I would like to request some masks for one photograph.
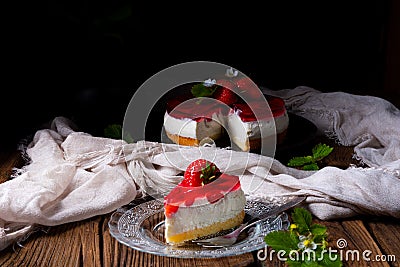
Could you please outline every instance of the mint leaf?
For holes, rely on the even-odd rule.
[[[301,157],[295,157],[289,160],[288,164],[286,164],[290,167],[299,167],[300,169],[307,170],[319,170],[319,166],[318,166],[317,162],[321,160],[325,157],[329,155],[333,150],[333,147],[330,147],[327,145],[319,143],[312,148],[312,155],[305,156]]]
[[[319,143],[321,144],[317,144],[312,150],[312,153],[313,157],[316,161],[320,160],[325,157],[329,155],[333,150],[333,147],[329,147],[328,145]]]
[[[327,230],[328,229],[324,226],[319,224],[312,224],[310,228],[311,233],[315,236],[318,236],[325,235],[325,234]]]
[[[292,213],[292,218],[293,222],[297,225],[300,234],[306,234],[310,229],[312,222],[312,216],[310,212],[303,208],[295,207]]]
[[[117,139],[122,139],[122,126],[118,124],[110,124],[112,125],[108,125],[104,130],[104,136],[108,138]]]
[[[265,243],[276,251],[284,251],[288,254],[291,250],[295,250],[299,248],[297,246],[298,242],[299,241],[292,237],[292,236],[289,232],[285,231],[272,231],[266,235],[264,239]]]
[[[201,83],[194,85],[191,90],[191,93],[196,97],[207,97],[212,96],[216,89],[214,86],[210,87],[205,86]]]
[[[288,166],[295,167],[302,166],[306,164],[314,162],[313,161],[313,157],[311,156],[306,156],[304,157],[295,157],[289,160]]]
[[[307,164],[302,167],[303,170],[319,170],[319,168],[317,164],[318,163],[310,163],[312,164]]]

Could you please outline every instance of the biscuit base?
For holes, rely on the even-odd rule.
[[[245,212],[242,211],[232,218],[227,220],[223,222],[217,222],[208,226],[202,228],[198,228],[188,231],[174,235],[170,236],[166,232],[166,242],[170,244],[177,245],[184,243],[186,241],[193,240],[205,236],[211,235],[217,233],[221,231],[230,229],[241,224],[245,216]]]
[[[176,144],[187,146],[199,146],[199,142],[200,144],[201,140],[196,139],[172,134],[166,131],[166,134],[169,139]],[[213,136],[210,136],[211,139],[216,140],[221,137],[221,133],[220,133]]]

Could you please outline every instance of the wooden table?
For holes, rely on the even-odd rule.
[[[111,213],[81,221],[47,228],[47,232],[40,231],[33,234],[19,246],[9,247],[0,252],[0,266],[147,266],[257,266],[285,266],[285,264],[276,257],[262,261],[257,258],[257,251],[236,256],[214,259],[180,259],[168,257],[162,257],[134,250],[120,243],[109,234],[108,223]],[[314,218],[314,221],[327,226],[329,234],[330,246],[337,249],[337,240],[344,238],[347,242],[347,246],[342,249],[343,253],[358,250],[360,257],[360,261],[353,261],[349,253],[348,261],[344,261],[344,266],[400,266],[400,222],[392,218],[378,217],[358,217],[344,220],[332,221],[320,221]],[[9,177],[13,167],[19,167],[23,162],[18,152],[14,151],[9,153],[0,152],[0,183],[5,182]],[[345,167],[354,162],[352,155],[353,151],[352,147],[344,147],[333,144],[335,148],[331,155],[326,159],[326,164],[341,167]],[[362,253],[367,250],[371,250],[370,263],[361,259]],[[374,261],[376,257],[386,257],[387,261]]]

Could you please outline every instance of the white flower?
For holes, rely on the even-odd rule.
[[[299,238],[300,241],[297,246],[301,249],[305,249],[305,251],[309,251],[314,250],[317,248],[317,244],[313,242],[310,238],[306,237],[307,236],[300,235]]]
[[[230,77],[230,78],[238,76],[238,71],[233,69],[232,67],[228,69],[227,68],[225,76]]]
[[[214,79],[208,79],[204,81],[203,84],[204,86],[209,87],[210,87],[216,84],[216,80]]]

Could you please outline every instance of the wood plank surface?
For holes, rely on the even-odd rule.
[[[388,262],[393,266],[400,267],[400,226],[399,221],[392,218],[384,218],[379,221],[375,220],[369,221],[365,223],[371,234],[377,242],[383,254],[381,255],[385,255]]]
[[[330,239],[329,245],[338,250],[339,253],[343,253],[342,255],[344,266],[399,266],[397,261],[378,261],[376,257],[380,257],[383,255],[395,255],[396,260],[400,255],[400,250],[398,247],[400,243],[400,237],[397,235],[392,235],[391,242],[396,245],[389,250],[382,250],[383,243],[382,239],[388,234],[382,231],[375,234],[369,230],[368,224],[363,220],[351,219],[353,220],[347,220],[331,222],[324,221],[320,223],[328,227]],[[396,228],[400,227],[399,222],[392,228]],[[359,260],[357,260],[356,254],[359,254]],[[364,253],[366,259],[362,258]],[[382,223],[387,219],[385,218]]]
[[[18,151],[8,152],[4,151],[0,151],[0,183],[2,183],[8,180],[13,172],[13,168],[20,168],[24,162],[22,157],[20,153]]]

